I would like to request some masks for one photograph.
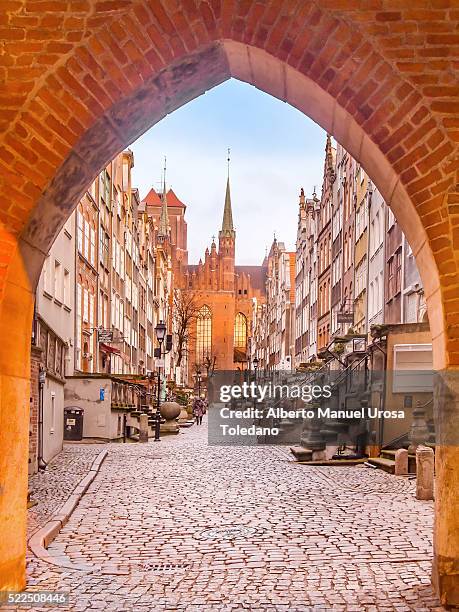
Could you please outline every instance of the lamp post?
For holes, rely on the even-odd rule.
[[[201,398],[201,389],[202,375],[201,370],[198,370],[197,373],[198,392],[198,397]]]
[[[160,411],[161,395],[161,375],[160,370],[162,366],[158,365],[157,402],[156,412],[155,417],[155,435],[154,440],[155,442],[160,441],[160,431],[161,415]],[[159,344],[159,359],[161,360],[163,355],[162,346],[165,338],[166,332],[166,325],[161,319],[157,325],[156,324],[155,331],[156,337]]]
[[[255,357],[253,360],[254,375],[254,379],[256,383],[257,377],[257,372],[259,364],[259,360],[258,357]]]

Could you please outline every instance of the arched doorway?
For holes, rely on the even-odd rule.
[[[308,3],[297,1],[250,3],[237,7],[233,1],[152,3],[133,1],[126,4],[101,3],[89,14],[65,14],[57,4],[48,16],[31,7],[38,21],[26,30],[21,21],[21,8],[10,8],[15,42],[7,47],[13,69],[6,87],[7,109],[3,116],[1,243],[0,366],[1,399],[0,412],[0,588],[20,589],[24,584],[27,423],[30,330],[34,284],[51,243],[89,182],[112,157],[165,115],[231,76],[246,81],[300,109],[328,131],[360,162],[394,212],[412,248],[423,280],[433,338],[435,368],[453,368],[459,363],[458,320],[458,248],[455,215],[459,198],[457,126],[453,115],[458,105],[457,93],[450,85],[455,79],[447,40],[430,23],[450,24],[454,33],[459,15],[447,9],[415,10],[354,9],[337,0]],[[444,603],[459,603],[459,536],[454,526],[459,505],[458,450],[444,447],[437,452],[436,563],[435,577]],[[422,79],[425,63],[434,58],[426,84]],[[42,64],[32,69],[30,58],[42,53]],[[419,33],[418,38],[403,37],[412,27]]]

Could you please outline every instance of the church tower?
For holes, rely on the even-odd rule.
[[[222,225],[219,235],[219,249],[220,271],[220,281],[221,289],[225,291],[235,291],[235,238],[236,236],[233,223],[230,188],[229,169],[229,155],[228,157],[228,174],[225,199],[224,210]]]

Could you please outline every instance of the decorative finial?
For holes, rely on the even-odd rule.
[[[215,243],[215,235],[213,235],[212,238],[212,243]]]
[[[230,171],[230,149],[228,146],[227,153],[227,167],[228,177],[229,179]]]

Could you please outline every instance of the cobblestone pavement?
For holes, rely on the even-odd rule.
[[[309,467],[291,462],[284,448],[208,447],[206,426],[193,428],[159,443],[108,445],[109,454],[97,476],[71,518],[48,550],[55,558],[87,565],[86,571],[61,568],[32,557],[29,561],[29,590],[69,590],[72,610],[160,611],[164,610],[211,611],[237,610],[340,611],[404,611],[441,610],[430,588],[431,537],[433,513],[432,503],[414,500],[414,482],[378,471],[348,467]]]
[[[77,444],[71,443],[64,445],[63,451],[53,460],[49,463],[45,471],[36,474],[30,478],[29,487],[32,492],[31,499],[37,503],[28,512],[28,529],[29,535],[47,521],[66,500],[80,480],[86,475],[90,468],[92,463],[98,454],[107,445],[99,444]]]

